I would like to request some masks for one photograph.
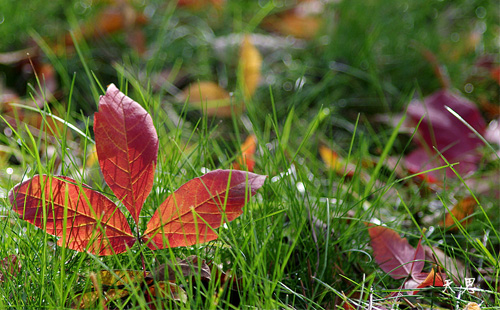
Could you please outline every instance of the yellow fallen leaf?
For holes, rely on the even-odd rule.
[[[228,92],[217,84],[210,81],[202,81],[198,82],[192,83],[183,90],[183,99],[188,101],[190,105],[206,112],[209,116],[230,117],[234,114],[240,114],[243,110],[243,105],[240,103],[236,104],[232,103]]]
[[[337,173],[343,175],[346,171],[346,163],[344,159],[338,156],[338,154],[334,151],[325,146],[321,145],[319,149],[320,156],[325,163],[326,166]],[[356,168],[353,164],[349,164],[347,166],[347,176],[353,177]]]
[[[481,310],[480,306],[477,303],[473,302],[469,302],[464,308],[464,310]]]
[[[240,48],[240,65],[242,69],[242,73],[244,92],[244,96],[247,98],[253,95],[260,81],[261,77],[261,72],[262,58],[258,50],[252,43],[248,35],[244,37],[244,38]]]

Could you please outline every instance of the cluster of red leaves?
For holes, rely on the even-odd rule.
[[[8,195],[14,210],[25,220],[60,238],[57,244],[79,251],[88,251],[93,254],[104,255],[123,253],[137,241],[144,242],[152,250],[191,245],[217,239],[215,229],[239,216],[246,201],[252,195],[263,185],[266,177],[259,175],[236,170],[216,170],[188,182],[182,186],[165,200],[158,208],[148,223],[146,230],[142,236],[134,236],[125,216],[116,204],[104,195],[68,177],[36,176],[14,187]],[[98,113],[96,113],[94,128],[98,158],[105,180],[112,191],[130,213],[136,224],[145,200],[152,188],[158,152],[158,138],[150,115],[136,102],[126,96],[112,84],[108,88],[105,96],[101,96]]]

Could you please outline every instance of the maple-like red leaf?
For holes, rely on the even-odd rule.
[[[148,247],[154,250],[170,247],[187,246],[216,239],[218,235],[214,230],[226,222],[232,221],[239,216],[245,203],[264,183],[266,176],[235,170],[215,170],[195,179],[191,180],[183,185],[162,203],[148,223],[143,241],[148,242]]]
[[[389,274],[392,278],[397,279],[403,278],[413,274],[417,274],[421,272],[424,266],[425,252],[420,243],[418,245],[416,249],[411,246],[405,238],[401,238],[398,233],[386,227],[380,226],[372,226],[367,229],[371,239],[371,243],[376,261],[382,270]]]
[[[76,181],[67,177],[50,177],[37,175],[32,178],[15,186],[9,193],[9,198],[14,210],[25,220],[44,230],[48,233],[60,237],[57,244],[78,251],[87,251],[99,255],[109,255],[115,253],[122,253],[136,241],[132,233],[125,216],[113,202],[103,195],[89,188],[85,185],[80,186],[76,185]]]
[[[433,149],[434,146],[450,163],[461,162],[454,168],[462,175],[475,171],[481,155],[476,149],[483,144],[480,139],[464,124],[446,109],[446,105],[459,115],[480,134],[485,134],[486,124],[475,104],[464,98],[448,90],[441,90],[428,97],[422,102],[418,100],[412,101],[408,108],[408,114],[414,124],[418,123],[423,116],[424,118],[417,131],[422,136],[421,146],[405,158],[405,163],[410,172],[416,173],[446,164]],[[427,178],[432,182],[437,182],[442,179],[438,171],[428,173]],[[445,169],[448,177],[456,176],[450,169]]]
[[[122,202],[132,215],[137,224],[144,201],[152,189],[157,158],[158,148],[158,137],[151,117],[146,110],[137,103],[119,91],[112,83],[108,88],[105,96],[101,96],[99,104],[99,112],[95,114],[94,129],[98,159],[106,182],[111,189]]]
[[[134,244],[137,238],[132,232],[126,218],[117,205],[103,195],[85,185],[77,185],[75,180],[65,177],[37,176],[15,186],[9,193],[9,198],[14,210],[25,220],[53,235],[60,237],[58,244],[79,251],[88,251],[94,254],[105,255],[122,253]],[[97,151],[100,165],[107,184],[129,211],[137,224],[145,200],[152,188],[158,152],[158,138],[150,115],[137,103],[127,97],[111,84],[108,88],[106,95],[100,98],[99,112],[95,114],[95,123],[94,127]],[[217,170],[190,181],[169,197],[159,208],[149,223],[146,231],[141,240],[149,241],[148,246],[154,250],[168,246],[190,245],[215,239],[218,235],[213,230],[226,221],[231,221],[241,214],[245,201],[261,187],[266,177],[241,171],[227,171]]]

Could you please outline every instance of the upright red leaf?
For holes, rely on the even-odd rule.
[[[60,237],[57,244],[61,246],[65,243],[66,247],[78,251],[87,251],[99,255],[109,255],[115,253],[122,253],[136,241],[124,215],[114,203],[103,195],[83,185],[82,187],[76,185],[74,180],[66,177],[50,178],[44,175],[41,177],[37,175],[30,179],[15,186],[9,193],[9,198],[14,210],[25,220],[53,235]],[[43,208],[45,204],[45,216]]]
[[[249,197],[254,194],[264,183],[266,176],[235,170],[216,170],[187,182],[165,200],[160,206],[151,219],[144,234],[144,240],[150,248],[154,250],[168,247],[187,246],[216,239],[218,235],[214,230],[226,221],[232,221],[242,213],[242,208]]]
[[[371,243],[375,257],[376,262],[379,264],[380,268],[390,275],[392,278],[397,279],[403,278],[415,273],[420,273],[424,266],[425,252],[420,243],[416,249],[411,246],[405,238],[401,238],[396,232],[388,228],[381,226],[373,226],[367,229],[371,239]]]
[[[95,114],[94,129],[98,158],[106,182],[115,194],[122,202],[132,215],[136,223],[138,223],[139,215],[145,200],[152,189],[157,158],[158,148],[158,138],[150,115],[139,104],[123,94],[112,83],[108,88],[105,96],[101,96],[99,106],[99,112]]]

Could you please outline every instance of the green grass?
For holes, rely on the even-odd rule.
[[[20,36],[9,36],[1,51],[24,47],[28,32],[46,54],[42,58],[55,66],[62,95],[37,112],[44,120],[39,130],[20,121],[8,126],[3,114],[0,161],[0,258],[17,255],[21,270],[14,275],[0,264],[0,308],[59,309],[70,307],[78,292],[92,288],[90,272],[142,269],[143,259],[147,270],[153,270],[162,263],[195,255],[212,264],[212,280],[204,283],[199,274],[187,280],[178,269],[176,284],[185,288],[187,301],[152,299],[158,308],[201,309],[333,309],[345,300],[366,309],[371,300],[394,309],[410,309],[410,302],[422,308],[463,309],[468,302],[477,302],[484,310],[500,306],[500,220],[497,195],[469,189],[463,177],[445,179],[444,186],[435,192],[415,176],[401,175],[387,162],[393,158],[400,160],[413,148],[412,133],[401,133],[395,123],[376,121],[375,113],[396,120],[412,98],[426,96],[440,87],[430,65],[420,53],[421,46],[431,50],[448,70],[452,86],[465,93],[465,84],[474,83],[474,92],[465,95],[475,102],[484,97],[498,103],[499,84],[474,79],[474,63],[481,55],[498,53],[497,37],[499,22],[495,6],[487,1],[404,3],[397,1],[342,2],[326,4],[324,29],[313,39],[291,46],[264,48],[263,81],[254,96],[246,102],[247,112],[233,120],[205,116],[176,99],[176,93],[190,81],[212,80],[228,86],[241,99],[237,71],[237,48],[229,44],[223,53],[214,49],[213,40],[249,30],[270,37],[269,33],[255,25],[270,9],[256,1],[229,1],[221,12],[208,9],[194,13],[157,0],[135,6],[150,12],[150,22],[144,27],[149,51],[141,57],[126,43],[125,33],[78,43],[75,52],[61,55],[51,53],[51,43],[65,32],[50,29],[76,28],[79,18],[96,15],[102,3],[84,12],[68,8],[56,16],[52,7],[35,8],[41,16],[52,16],[46,28],[33,25],[34,20],[19,20],[20,26],[6,18],[0,29],[11,34],[22,28]],[[15,184],[36,174],[67,175],[110,195],[96,162],[89,158],[93,145],[93,113],[97,108],[97,98],[111,82],[150,111],[159,137],[159,154],[154,186],[141,215],[141,232],[152,214],[171,192],[206,169],[230,168],[247,134],[254,133],[258,140],[255,172],[269,176],[267,182],[251,200],[240,217],[219,230],[219,239],[202,245],[151,252],[137,244],[124,254],[104,258],[57,247],[55,238],[20,219],[12,210],[6,195]],[[377,220],[405,236],[414,247],[422,236],[423,245],[436,246],[453,259],[442,266],[462,262],[475,281],[476,293],[466,292],[465,275],[444,294],[442,288],[428,288],[393,305],[385,296],[398,290],[404,280],[392,280],[374,261],[365,222]],[[473,194],[480,203],[468,225],[452,232],[438,225],[456,201]],[[318,155],[319,145],[332,146],[358,168],[351,178],[329,170]],[[484,183],[495,192],[499,163],[490,147],[484,147],[484,160],[474,178],[485,177]],[[26,83],[43,84],[43,77],[20,79],[12,67],[1,66],[2,83],[28,98]],[[150,300],[136,287],[128,287],[131,296],[111,306],[119,309],[146,309]],[[471,29],[485,29],[480,43],[471,50],[465,40]],[[215,274],[218,265],[236,280],[223,283]],[[156,75],[167,69],[168,79],[158,86]],[[5,2],[10,11],[16,8],[14,2]],[[64,126],[52,127],[52,120]],[[367,183],[364,174],[372,177]],[[431,270],[431,261],[424,270]]]

